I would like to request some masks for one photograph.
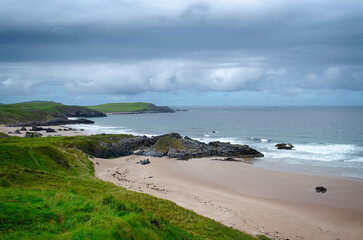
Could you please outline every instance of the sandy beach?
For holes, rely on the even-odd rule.
[[[225,162],[208,159],[192,159],[188,161],[182,161],[173,159],[149,157],[151,164],[144,165],[138,164],[140,160],[147,159],[143,156],[130,156],[114,159],[93,159],[97,177],[134,191],[150,194],[160,198],[168,199],[183,207],[190,209],[202,215],[251,234],[264,234],[274,239],[363,239],[363,182],[336,177],[290,173],[263,169],[241,162]],[[315,187],[321,185],[329,190],[325,193],[315,193]]]
[[[69,136],[88,135],[83,131],[77,130],[66,126],[40,126],[45,129],[50,128],[54,129],[56,132],[37,131],[37,132],[42,134],[42,137],[53,136]],[[14,136],[23,137],[27,131],[20,131],[20,134],[15,133],[16,130],[20,130],[22,128],[20,127],[9,127],[4,125],[0,125],[0,132],[4,133],[10,136]],[[32,132],[30,127],[24,127],[30,132]]]

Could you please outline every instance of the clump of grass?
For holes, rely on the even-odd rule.
[[[4,133],[0,132],[0,138],[9,138],[10,136]]]
[[[183,145],[181,141],[180,141],[176,138],[171,136],[167,136],[158,140],[153,146],[157,151],[165,154],[170,150],[168,149],[172,148],[176,150],[188,150],[188,148]]]

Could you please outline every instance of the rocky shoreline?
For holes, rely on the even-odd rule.
[[[70,124],[94,124],[94,121],[93,121],[86,119],[77,119],[59,118],[55,118],[45,121],[32,121],[24,123],[20,122],[15,124],[8,125],[8,127],[20,127],[39,126],[54,126]]]
[[[116,135],[108,137],[95,139],[88,145],[80,144],[82,145],[74,144],[75,147],[92,156],[100,158],[111,158],[123,156],[128,156],[133,154],[138,155],[157,157],[166,156],[170,158],[175,158],[181,160],[186,160],[192,158],[196,158],[214,156],[225,157],[246,158],[263,157],[264,155],[258,151],[246,145],[241,145],[224,142],[211,142],[207,144],[187,137],[182,137],[177,133],[164,134],[166,135],[150,137],[145,136],[121,138]]]

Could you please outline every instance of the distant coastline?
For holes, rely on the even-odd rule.
[[[21,126],[38,125],[45,126],[69,124],[86,123],[85,120],[68,120],[69,117],[85,118],[94,117],[107,117],[107,115],[120,114],[130,114],[153,113],[173,113],[176,111],[166,106],[158,106],[154,104],[141,102],[133,103],[110,103],[99,105],[84,107],[86,106],[65,105],[61,103],[46,101],[34,101],[30,102],[26,102],[11,104],[4,104],[0,105],[0,124],[16,126]],[[90,120],[88,123],[93,124]]]

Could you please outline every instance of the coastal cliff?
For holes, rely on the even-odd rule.
[[[28,102],[12,104],[8,104],[0,105],[0,124],[16,125],[21,126],[27,126],[28,123],[39,122],[37,125],[44,125],[40,123],[45,123],[52,120],[56,122],[54,119],[60,119],[64,122],[61,124],[69,124],[66,119],[69,117],[105,117],[106,115],[102,112],[85,107],[64,105],[60,103],[52,102],[45,102],[38,101],[34,102]]]
[[[171,113],[176,111],[172,109],[167,106],[158,106],[151,103],[137,102],[135,103],[110,103],[99,105],[93,106],[89,106],[88,108],[103,112],[109,114],[131,114],[150,113]]]
[[[191,158],[195,158],[213,156],[245,158],[256,157],[263,157],[263,154],[254,149],[253,149],[246,145],[231,144],[226,142],[211,142],[207,144],[187,137],[182,138],[178,133],[165,134],[165,135],[150,137],[143,136],[137,137],[130,135],[101,135],[89,136],[75,139],[70,142],[71,145],[92,156],[100,158],[110,158],[123,156],[127,156],[133,154],[149,156],[165,156],[182,160],[186,160]]]
[[[36,125],[45,126],[65,124],[71,124],[86,123],[91,124],[94,122],[83,120],[69,120],[68,117],[88,118],[89,117],[106,117],[106,114],[129,114],[152,113],[172,113],[176,111],[166,106],[156,106],[155,104],[138,102],[136,103],[111,103],[87,107],[81,106],[71,106],[49,101],[36,101],[32,102],[27,102],[11,104],[0,104],[0,124],[4,124],[14,126],[31,126]]]

